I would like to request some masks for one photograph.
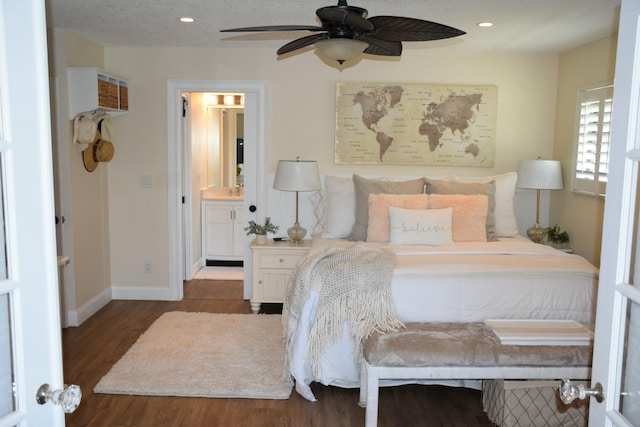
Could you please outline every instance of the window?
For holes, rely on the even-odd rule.
[[[574,172],[572,190],[578,192],[598,196],[605,196],[608,168],[610,127],[613,97],[613,84],[600,84],[579,89],[577,107],[576,133],[574,149]]]

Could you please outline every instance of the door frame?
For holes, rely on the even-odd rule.
[[[169,281],[169,294],[172,299],[180,301],[183,297],[183,280],[185,276],[184,246],[191,247],[191,233],[184,231],[184,216],[191,212],[191,192],[184,190],[186,186],[190,187],[190,182],[186,182],[184,177],[190,175],[190,163],[185,162],[182,146],[182,92],[234,92],[245,93],[245,171],[244,214],[247,221],[254,220],[265,211],[267,206],[268,158],[268,83],[263,81],[219,80],[178,80],[170,79],[167,84],[168,168],[167,176],[169,255],[168,259]],[[249,299],[251,295],[252,265],[250,248],[246,245],[244,253],[244,298]],[[248,209],[253,205],[259,209],[253,213]]]
[[[190,132],[191,128],[191,93],[182,92],[182,112],[180,122],[180,129],[182,145],[181,151],[183,162],[182,178],[183,186],[183,193],[185,197],[181,230],[183,238],[182,243],[183,252],[180,258],[183,264],[182,275],[182,280],[191,280],[190,265],[193,259],[192,241],[193,229],[191,208],[192,208],[190,177],[192,169],[191,144]],[[188,188],[184,188],[185,184]]]

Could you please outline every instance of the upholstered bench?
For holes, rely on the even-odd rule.
[[[377,426],[379,380],[403,380],[404,384],[423,380],[482,379],[589,379],[591,374],[592,346],[578,345],[502,345],[489,327],[482,323],[408,323],[405,329],[385,334],[373,334],[364,343],[360,396],[360,406],[366,406],[366,427]]]

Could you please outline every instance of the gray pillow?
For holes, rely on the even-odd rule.
[[[495,206],[495,180],[488,183],[473,183],[433,180],[425,178],[427,194],[453,194],[470,195],[475,194],[486,195],[488,198],[488,207],[486,227],[486,236],[488,242],[497,240],[495,229],[495,218],[494,214]]]
[[[355,194],[355,220],[349,240],[356,241],[366,241],[368,224],[368,200],[369,194],[420,194],[424,193],[424,182],[422,178],[406,181],[394,181],[374,179],[370,179],[354,174],[353,179]]]

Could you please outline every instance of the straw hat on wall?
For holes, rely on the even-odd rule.
[[[85,169],[89,172],[93,172],[97,167],[99,162],[108,162],[112,160],[115,151],[112,143],[108,140],[102,139],[100,131],[97,130],[95,140],[82,152],[83,161]]]

